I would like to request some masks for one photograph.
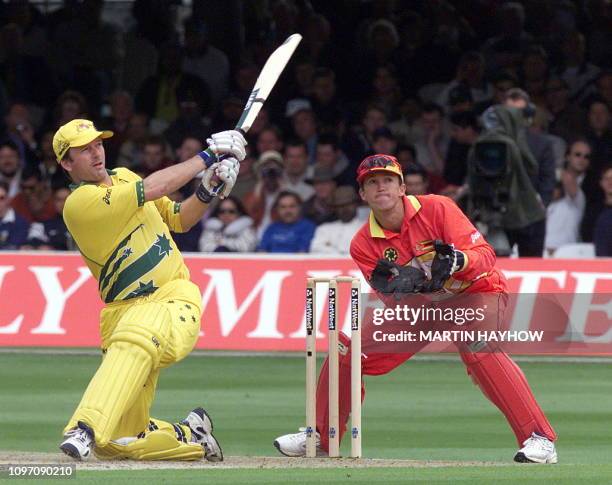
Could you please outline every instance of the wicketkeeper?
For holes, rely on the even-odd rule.
[[[213,435],[213,423],[203,407],[195,408],[182,422],[170,423],[152,418],[149,414],[160,370],[181,360],[193,349],[199,335],[201,311],[201,292],[190,280],[189,272],[169,231],[186,232],[201,218],[214,197],[227,197],[236,180],[240,161],[244,159],[246,141],[238,131],[229,131],[213,134],[207,141],[211,154],[204,152],[184,162],[153,173],[144,180],[126,168],[106,169],[103,139],[111,137],[113,132],[97,130],[90,120],[75,119],[61,127],[54,135],[53,148],[58,162],[74,182],[62,216],[87,265],[98,282],[99,294],[106,305],[99,316],[103,359],[66,427],[60,448],[75,459],[87,459],[93,451],[100,458],[127,458],[141,460],[195,460],[203,457],[211,461],[222,461],[222,449]],[[186,184],[204,170],[197,192],[180,204],[171,201],[167,196]],[[213,186],[213,175],[217,176],[225,185]]]
[[[371,208],[370,218],[355,235],[351,244],[351,256],[372,288],[386,301],[390,296],[444,291],[448,293],[501,295],[497,300],[502,308],[507,300],[507,284],[504,276],[495,266],[495,252],[456,205],[448,198],[436,195],[406,196],[401,168],[394,156],[374,155],[364,159],[358,168],[357,175],[361,197]],[[459,353],[469,375],[482,392],[506,416],[520,447],[514,458],[517,462],[557,463],[555,444],[556,434],[536,401],[521,369],[500,348],[483,351],[477,346],[459,346]],[[340,333],[340,347],[350,351],[340,353],[339,397],[340,437],[345,433],[351,405],[351,371],[350,338]],[[329,401],[328,390],[328,363],[327,359],[320,372],[317,390],[317,437],[319,452],[325,454],[328,450]],[[362,354],[362,375],[385,375],[415,354],[410,352]],[[274,441],[275,447],[286,456],[305,456],[306,432],[283,435]],[[362,399],[366,390],[362,384]]]

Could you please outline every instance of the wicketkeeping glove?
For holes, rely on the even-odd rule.
[[[442,289],[445,283],[452,274],[463,268],[465,261],[465,255],[460,251],[455,249],[453,244],[447,244],[440,240],[434,241],[434,247],[436,254],[432,262],[431,269],[431,279],[424,286],[424,291],[429,292],[437,291]]]
[[[212,161],[213,163],[219,160],[224,154],[240,161],[244,160],[246,153],[245,145],[246,146],[247,142],[243,135],[238,130],[229,130],[213,134],[207,139],[208,149],[214,153],[217,159]],[[213,164],[206,161],[208,168]]]
[[[420,292],[427,281],[425,273],[420,269],[408,266],[402,266],[384,259],[380,259],[372,273],[370,280],[372,287],[376,290],[382,293],[396,294],[398,296],[405,293],[415,293]]]

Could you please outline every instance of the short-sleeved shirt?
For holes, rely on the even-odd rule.
[[[403,196],[404,212],[404,219],[399,233],[382,229],[371,211],[369,221],[365,223],[352,239],[350,251],[351,256],[368,281],[379,259],[385,258],[402,266],[412,266],[420,269],[429,275],[433,259],[435,255],[434,240],[441,240],[446,243],[451,243],[466,256],[463,267],[449,278],[444,285],[444,290],[450,293],[507,292],[507,284],[504,276],[495,266],[496,255],[493,249],[452,200],[446,197],[435,195]]]
[[[180,205],[165,197],[145,203],[143,179],[124,167],[108,172],[111,177],[112,185],[85,183],[71,186],[72,192],[66,200],[63,215],[66,225],[93,275],[97,279],[100,296],[105,303],[124,300],[151,293],[164,284],[175,279],[189,279],[189,272],[169,231],[182,232],[180,217]]]

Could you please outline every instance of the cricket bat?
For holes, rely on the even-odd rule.
[[[234,129],[240,131],[244,134],[249,130],[280,76],[301,40],[302,36],[296,33],[290,36],[270,55],[260,73],[247,101],[241,116]],[[223,184],[215,175],[211,181],[218,187]]]

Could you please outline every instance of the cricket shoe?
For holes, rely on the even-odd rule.
[[[558,460],[554,443],[547,438],[532,432],[532,436],[523,442],[523,446],[516,454],[514,458],[514,462],[525,463],[556,464]]]
[[[288,434],[276,438],[273,443],[276,449],[282,454],[289,457],[306,457],[306,427],[300,427],[298,433]],[[317,456],[327,456],[326,452],[320,448],[320,436],[318,432],[316,432],[316,444]]]
[[[92,454],[92,451],[95,444],[94,439],[94,434],[93,430],[79,420],[78,427],[70,430],[64,435],[64,440],[60,445],[60,449],[66,454],[77,460],[88,460]]]
[[[190,412],[189,415],[180,423],[189,427],[191,431],[191,442],[200,444],[203,448],[205,452],[205,459],[212,462],[218,462],[223,461],[223,452],[218,442],[212,433],[213,429],[213,424],[211,418],[203,408],[199,407]]]

